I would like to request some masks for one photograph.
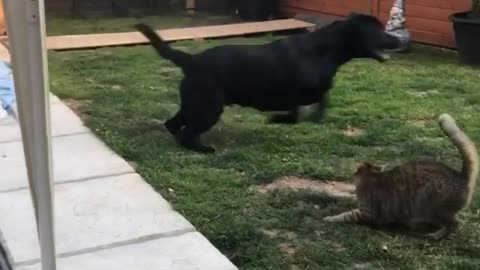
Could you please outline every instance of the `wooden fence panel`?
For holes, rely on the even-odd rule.
[[[73,0],[73,9],[72,11],[74,15],[87,16],[93,16],[108,15],[112,14],[112,0]]]
[[[49,14],[66,15],[71,15],[73,10],[73,0],[45,0],[45,7],[47,15]]]
[[[174,10],[181,10],[185,9],[185,0],[45,0],[45,5],[47,14],[52,15],[78,15],[85,16],[108,15],[113,14],[123,16],[160,14],[166,12]],[[234,4],[236,0],[195,0],[195,9],[201,11],[224,12],[229,12],[233,11]]]
[[[449,17],[452,13],[469,10],[471,4],[470,0],[406,0],[407,25],[412,34],[413,41],[453,48],[455,47],[455,42],[452,24],[449,20]],[[297,0],[282,0],[281,4],[281,8],[286,14],[293,15],[297,13],[306,13],[322,15],[327,15],[335,17],[344,17],[353,12],[360,12],[377,16],[385,23],[388,19],[389,13],[393,4],[393,0]]]
[[[336,16],[346,16],[352,12],[371,13],[371,4],[372,0],[289,0],[285,1],[285,0],[280,2],[283,9],[292,9],[298,11],[303,11],[307,13],[319,13],[327,15]]]

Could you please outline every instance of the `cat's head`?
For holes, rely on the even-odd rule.
[[[375,165],[371,163],[367,162],[362,162],[357,164],[356,172],[355,174],[375,173],[381,172],[383,169],[383,167]]]
[[[383,171],[383,167],[375,165],[371,163],[367,162],[360,162],[362,163],[358,163],[356,167],[356,171],[353,176],[354,183],[358,184],[361,180],[369,177],[376,173],[379,173]]]

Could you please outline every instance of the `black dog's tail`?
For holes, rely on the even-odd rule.
[[[145,36],[150,42],[160,56],[166,59],[171,61],[175,64],[180,67],[184,70],[191,64],[192,60],[192,55],[172,48],[149,26],[145,24],[141,23],[135,25],[135,28]]]

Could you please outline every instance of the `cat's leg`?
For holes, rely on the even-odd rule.
[[[414,230],[421,229],[427,225],[438,225],[438,222],[436,222],[432,221],[432,218],[428,217],[414,217],[414,218],[409,219],[407,224],[409,228],[414,229]]]
[[[440,240],[445,237],[448,233],[448,230],[446,226],[443,226],[438,230],[432,233],[428,234],[428,237],[432,238],[434,240]]]
[[[355,209],[338,215],[332,216],[328,216],[324,218],[324,221],[335,223],[367,223],[371,222],[371,218],[369,214],[364,212],[359,209]]]
[[[428,234],[428,236],[435,240],[440,240],[446,238],[458,228],[458,221],[456,217],[455,216],[451,216],[447,217],[443,216],[444,217],[439,217],[440,223],[442,224],[439,230],[436,231],[432,233]]]

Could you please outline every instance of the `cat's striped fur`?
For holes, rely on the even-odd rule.
[[[457,125],[454,119],[449,114],[442,114],[438,119],[440,127],[460,152],[463,162],[463,167],[460,172],[438,162],[425,161],[411,162],[394,168],[388,171],[384,171],[379,167],[365,162],[359,166],[353,178],[355,183],[358,202],[358,209],[343,213],[339,215],[326,217],[325,221],[334,222],[363,223],[379,225],[393,223],[403,223],[412,227],[422,224],[430,224],[440,228],[435,232],[428,235],[437,240],[447,236],[457,229],[458,223],[456,216],[458,212],[470,204],[475,187],[479,171],[478,156],[475,145],[469,138]]]

